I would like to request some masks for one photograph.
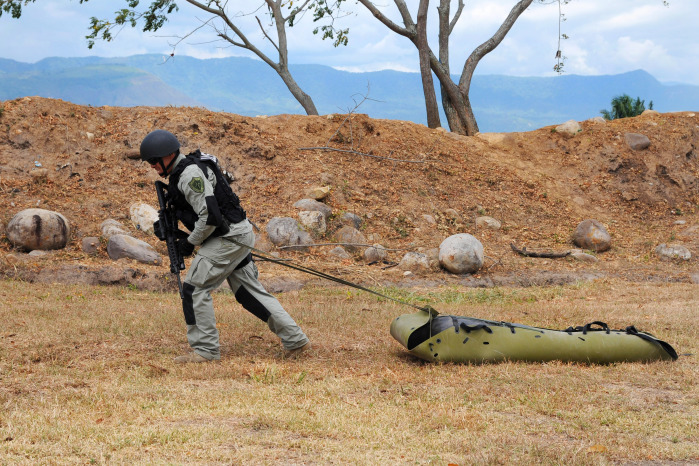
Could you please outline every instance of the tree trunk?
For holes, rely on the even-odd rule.
[[[429,0],[421,0],[419,6],[417,17],[417,46],[419,53],[420,70],[426,107],[427,121],[429,128],[440,128],[441,124],[430,64],[426,30],[427,12],[429,4]]]
[[[279,57],[279,63],[273,67],[277,72],[291,93],[304,109],[307,115],[318,115],[318,112],[311,97],[302,90],[291,74],[288,68],[288,52],[286,30],[286,24],[287,18],[283,17],[281,8],[282,6],[282,0],[265,0],[272,11],[275,22],[277,32],[278,42],[277,48]]]
[[[493,50],[500,44],[519,17],[531,4],[534,0],[520,0],[511,10],[507,17],[493,36],[475,49],[468,58],[465,63],[458,86],[466,107],[465,112],[468,117],[465,122],[467,135],[473,135],[478,132],[478,128],[471,106],[469,97],[471,81],[477,65],[482,58]]]
[[[314,103],[311,97],[303,91],[293,78],[291,74],[287,68],[281,68],[275,69],[291,93],[294,97],[302,106],[306,112],[307,115],[318,115],[318,112]]]

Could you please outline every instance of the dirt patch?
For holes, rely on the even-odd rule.
[[[333,246],[317,246],[307,253],[278,251],[282,256],[365,285],[387,283],[399,286],[434,286],[448,284],[471,286],[517,286],[559,284],[611,276],[633,281],[692,281],[699,271],[699,118],[695,113],[652,114],[604,123],[582,122],[583,131],[571,139],[549,127],[525,133],[493,134],[465,137],[407,122],[373,119],[363,115],[245,117],[195,108],[83,107],[56,99],[26,98],[3,102],[0,120],[0,202],[6,207],[0,214],[0,233],[15,213],[32,206],[58,211],[68,218],[73,234],[67,248],[38,259],[15,252],[5,238],[0,245],[0,274],[40,282],[65,281],[136,286],[147,289],[173,289],[167,259],[161,267],[122,260],[116,263],[108,258],[103,244],[95,256],[81,252],[81,238],[99,235],[99,224],[109,217],[121,221],[135,237],[148,242],[164,255],[164,245],[130,225],[129,206],[138,200],[157,206],[153,185],[157,177],[149,166],[132,157],[146,133],[161,127],[178,135],[185,151],[199,149],[217,156],[235,177],[234,187],[253,221],[262,229],[273,216],[298,216],[293,204],[315,186],[331,186],[327,202],[335,213],[327,233],[315,242],[332,244],[341,213],[352,212],[363,218],[363,232],[369,241],[391,249],[388,260],[397,263],[406,251],[428,251],[453,233],[471,233],[483,243],[487,260],[479,275],[457,276],[444,272],[407,276],[395,268],[367,264],[359,257],[344,261],[326,254]],[[590,217],[604,223],[612,236],[612,250],[597,255],[597,263],[582,263],[574,260],[527,258],[514,254],[509,244],[556,251],[572,248],[571,235],[578,223]],[[277,290],[292,289],[309,281],[274,265],[262,264],[263,278],[278,280]],[[681,243],[693,253],[691,261],[661,261],[653,251],[660,243]],[[642,133],[652,140],[649,149],[634,152],[625,141],[625,133]],[[474,219],[485,214],[502,222],[500,230],[478,229]],[[327,145],[343,151],[304,150]],[[39,168],[48,169],[45,177],[31,176]],[[436,222],[424,221],[427,214]]]

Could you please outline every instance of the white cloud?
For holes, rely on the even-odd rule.
[[[670,7],[664,7],[661,0],[573,0],[562,8],[567,20],[560,25],[570,39],[562,42],[562,50],[567,59],[565,69],[568,74],[615,74],[643,68],[661,80],[699,83],[699,30],[696,26],[696,0],[671,0]],[[116,9],[113,2],[88,2],[82,5],[64,0],[41,0],[27,5],[21,19],[15,20],[4,14],[0,20],[0,44],[11,44],[0,49],[0,56],[30,63],[49,56],[125,56],[141,53],[171,53],[168,36],[184,35],[208,16],[185,2],[180,3],[180,10],[163,29],[154,34],[127,27],[110,43],[97,42],[93,50],[87,50],[85,37],[90,16],[107,17]],[[318,63],[353,71],[364,71],[390,68],[405,71],[418,71],[417,51],[410,41],[390,31],[360,5],[350,2],[355,13],[341,20],[337,26],[350,27],[350,46],[334,48],[330,42],[310,33],[314,26],[308,16],[289,32],[290,63]],[[558,43],[558,3],[543,5],[534,3],[518,20],[501,45],[481,61],[477,73],[512,74],[523,76],[551,76]],[[468,0],[460,21],[452,35],[451,48],[452,71],[458,72],[471,51],[495,32],[517,0]],[[176,54],[210,58],[251,54],[221,42],[209,42],[214,38],[211,31],[204,29],[178,45]],[[244,29],[266,53],[276,58],[276,51],[265,41],[253,16],[247,16]],[[436,1],[430,8],[429,40],[436,53]],[[400,23],[400,18],[391,0],[381,1],[393,21]],[[413,14],[417,9],[417,0],[407,0]],[[255,5],[263,1],[258,1],[235,4]]]

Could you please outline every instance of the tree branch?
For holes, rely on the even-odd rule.
[[[406,37],[411,38],[411,35],[408,29],[404,28],[393,22],[388,18],[379,10],[374,6],[372,2],[368,0],[358,0],[361,4],[369,10],[373,15],[377,19],[394,32],[398,34]]]

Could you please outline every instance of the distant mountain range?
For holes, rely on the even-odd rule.
[[[165,61],[161,55],[138,55],[124,58],[48,58],[32,64],[0,58],[0,101],[26,96],[40,96],[60,99],[83,105],[102,106],[201,106],[213,110],[245,115],[300,114],[304,113],[276,73],[263,62],[247,58],[199,59],[180,55]],[[662,84],[644,70],[615,75],[595,76],[564,75],[550,78],[491,75],[475,75],[471,87],[471,101],[481,132],[526,131],[574,119],[580,121],[599,115],[602,108],[610,108],[611,98],[625,93],[634,98],[639,97],[660,112],[699,111],[699,86]],[[323,65],[295,65],[290,68],[296,80],[313,99],[320,113],[346,113],[368,94],[369,98],[356,111],[376,118],[406,120],[424,124],[426,120],[420,74],[392,71],[357,73],[339,71]]]

